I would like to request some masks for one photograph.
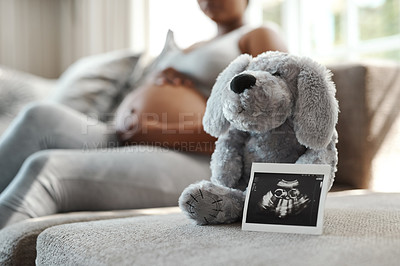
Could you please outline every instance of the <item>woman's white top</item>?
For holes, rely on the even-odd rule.
[[[222,72],[229,64],[232,61],[241,54],[239,47],[239,41],[243,35],[249,31],[249,27],[244,26],[200,45],[189,51],[184,51],[176,46],[172,31],[168,32],[166,43],[163,50],[153,64],[159,71],[168,67],[171,67],[184,74],[192,78],[200,92],[209,97],[212,88],[220,72]]]

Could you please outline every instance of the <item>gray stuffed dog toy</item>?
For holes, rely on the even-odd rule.
[[[246,54],[240,55],[218,77],[208,100],[203,122],[205,131],[218,138],[211,162],[212,175],[210,181],[203,181],[188,186],[179,198],[180,208],[199,225],[237,222],[242,215],[247,185],[249,180],[252,162],[315,164],[329,164],[331,168],[330,186],[332,186],[337,163],[337,134],[335,127],[338,117],[338,105],[335,95],[336,90],[331,78],[331,73],[326,68],[310,59],[279,52],[266,52],[254,58]]]

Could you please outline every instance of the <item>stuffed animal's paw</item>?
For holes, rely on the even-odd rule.
[[[190,186],[184,190],[179,200],[179,204],[181,208],[191,219],[195,220],[197,224],[201,225],[212,224],[230,223],[236,221],[241,217],[244,203],[244,193],[241,191],[225,187],[219,186],[207,181],[204,181]]]

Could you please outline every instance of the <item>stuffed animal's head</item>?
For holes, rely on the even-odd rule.
[[[325,147],[330,142],[337,122],[338,112],[338,106],[335,96],[335,87],[331,79],[331,74],[326,68],[306,57],[299,57],[285,53],[277,52],[266,52],[254,58],[246,54],[241,55],[237,58],[219,75],[208,100],[203,122],[204,130],[216,138],[225,132],[230,126],[242,131],[262,133],[278,127],[289,119],[293,121],[294,129],[299,142],[309,148],[318,149]]]

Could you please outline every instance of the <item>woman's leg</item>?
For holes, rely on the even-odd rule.
[[[80,149],[95,148],[99,146],[105,147],[113,139],[110,139],[111,134],[107,134],[107,129],[106,125],[64,106],[45,103],[36,103],[24,109],[7,130],[0,138],[0,193],[4,190],[16,175],[26,158],[37,151],[48,149]]]
[[[42,216],[60,212],[87,210],[107,210],[169,206],[175,206],[182,191],[187,185],[210,176],[209,163],[209,157],[202,155],[194,155],[164,150],[159,148],[142,146],[132,146],[117,149],[95,150],[49,150],[36,153],[27,159],[15,179],[0,196],[0,228],[26,218]]]

